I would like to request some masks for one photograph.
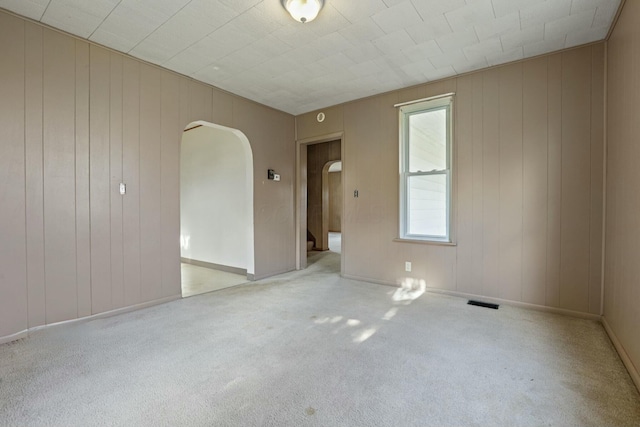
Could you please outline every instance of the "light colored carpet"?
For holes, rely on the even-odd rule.
[[[306,426],[544,426],[640,426],[640,397],[599,323],[505,306],[496,311],[467,305],[463,299],[340,279],[336,273],[340,255],[327,252],[312,255],[308,269],[114,317],[40,331],[23,340],[0,347],[0,424],[12,426]]]

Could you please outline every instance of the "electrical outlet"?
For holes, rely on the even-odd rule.
[[[410,262],[405,262],[405,271],[407,272],[411,272],[412,270],[412,263]]]

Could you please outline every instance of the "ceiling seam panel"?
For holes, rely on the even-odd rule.
[[[103,19],[87,38],[87,39],[91,39],[91,38],[95,33],[102,25],[112,14],[115,10],[119,7],[123,0],[119,0],[118,2],[113,8]]]
[[[169,17],[165,19],[165,21],[153,30],[148,34],[141,40],[130,49],[127,53],[129,53],[134,50],[141,44],[160,29],[167,24],[167,22],[178,14],[185,8],[192,3],[193,0],[190,0],[186,3],[174,13]]]
[[[52,1],[53,0],[48,0],[47,6],[44,9],[38,20],[39,21],[41,22],[50,5]]]
[[[230,19],[198,40],[192,43],[179,52],[175,54],[166,60],[165,63],[168,63],[181,53],[189,49],[198,43],[202,40],[207,38],[217,31],[221,30],[228,25],[242,14],[246,13],[249,10],[256,6],[255,5],[250,8],[244,11]]]

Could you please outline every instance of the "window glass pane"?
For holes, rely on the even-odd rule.
[[[445,238],[447,235],[447,178],[446,174],[435,174],[437,175],[415,176],[408,177],[408,195],[407,193],[408,215],[407,234],[416,235],[421,235],[436,236]]]
[[[447,137],[446,108],[439,109],[415,113],[408,116],[409,124],[409,172],[417,172],[421,171],[425,172],[435,170],[443,170],[447,168],[446,161]]]

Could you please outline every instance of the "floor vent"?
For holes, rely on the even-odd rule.
[[[498,304],[489,303],[473,300],[469,300],[468,303],[468,305],[472,305],[477,306],[494,309],[498,310],[499,306]]]

